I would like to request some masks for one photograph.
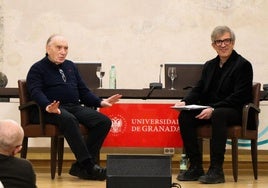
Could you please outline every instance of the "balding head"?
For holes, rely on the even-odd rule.
[[[55,63],[56,64],[60,64],[64,62],[66,57],[68,53],[68,43],[64,36],[63,36],[59,34],[52,34],[48,39],[46,45],[46,54],[51,62]]]
[[[65,40],[64,36],[59,34],[52,34],[47,40],[47,41],[46,45],[50,45],[54,40],[63,39]]]
[[[18,152],[20,151],[22,142],[23,141],[24,133],[22,127],[16,122],[12,120],[0,120],[0,153],[6,155],[14,155]]]

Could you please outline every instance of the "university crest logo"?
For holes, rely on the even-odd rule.
[[[123,116],[116,114],[118,115],[111,115],[110,118],[112,122],[112,125],[110,130],[110,134],[113,134],[114,136],[119,135],[124,133],[126,129],[126,121]]]

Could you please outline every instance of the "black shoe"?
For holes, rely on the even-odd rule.
[[[90,173],[91,177],[96,180],[105,180],[106,178],[106,168],[103,168],[96,164],[95,164],[91,170]]]
[[[81,166],[78,162],[74,162],[76,163],[73,163],[71,168],[69,172],[70,175],[78,177],[82,179],[95,180],[100,180],[102,181],[106,179],[106,168],[103,168],[97,165],[94,165],[92,169],[88,170],[85,167]]]
[[[69,173],[70,175],[78,177],[82,179],[89,179],[89,177],[90,177],[85,168],[83,168],[78,162],[74,162],[76,163],[73,163],[70,170],[69,169]]]
[[[78,173],[81,167],[80,166],[78,162],[74,162],[76,163],[73,163],[70,170],[69,169],[69,174],[73,176],[77,176]]]
[[[224,183],[225,181],[224,173],[222,168],[210,167],[206,175],[201,176],[198,180],[199,181],[202,183],[209,184],[211,184]]]
[[[177,180],[182,181],[196,181],[198,180],[200,176],[204,175],[204,171],[202,167],[193,167],[189,166],[191,167],[186,171],[179,174],[178,173]]]

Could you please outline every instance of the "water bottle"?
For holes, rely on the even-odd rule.
[[[112,89],[116,89],[116,70],[114,65],[112,65],[110,70],[109,79],[109,88]]]
[[[188,167],[188,160],[186,156],[186,154],[181,154],[180,167],[180,173],[182,173],[186,171],[187,171]]]

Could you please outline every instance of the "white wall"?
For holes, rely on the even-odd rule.
[[[210,45],[210,33],[215,26],[224,24],[230,26],[237,34],[236,50],[253,63],[254,71],[254,81],[268,82],[267,76],[268,68],[264,61],[268,59],[267,51],[268,41],[267,33],[268,27],[268,1],[262,0],[190,0],[115,0],[111,1],[107,0],[60,0],[56,1],[52,0],[41,1],[29,0],[18,1],[14,0],[0,0],[1,12],[3,19],[3,31],[1,37],[3,41],[3,60],[0,65],[0,69],[9,77],[8,87],[17,86],[17,79],[25,76],[30,66],[36,61],[43,57],[45,52],[45,42],[51,33],[63,33],[69,40],[70,49],[68,58],[75,61],[102,62],[107,69],[113,64],[117,66],[118,82],[118,88],[141,88],[148,87],[149,82],[158,81],[159,64],[167,62],[204,62],[216,55]],[[108,87],[108,73],[104,79],[104,87]]]

